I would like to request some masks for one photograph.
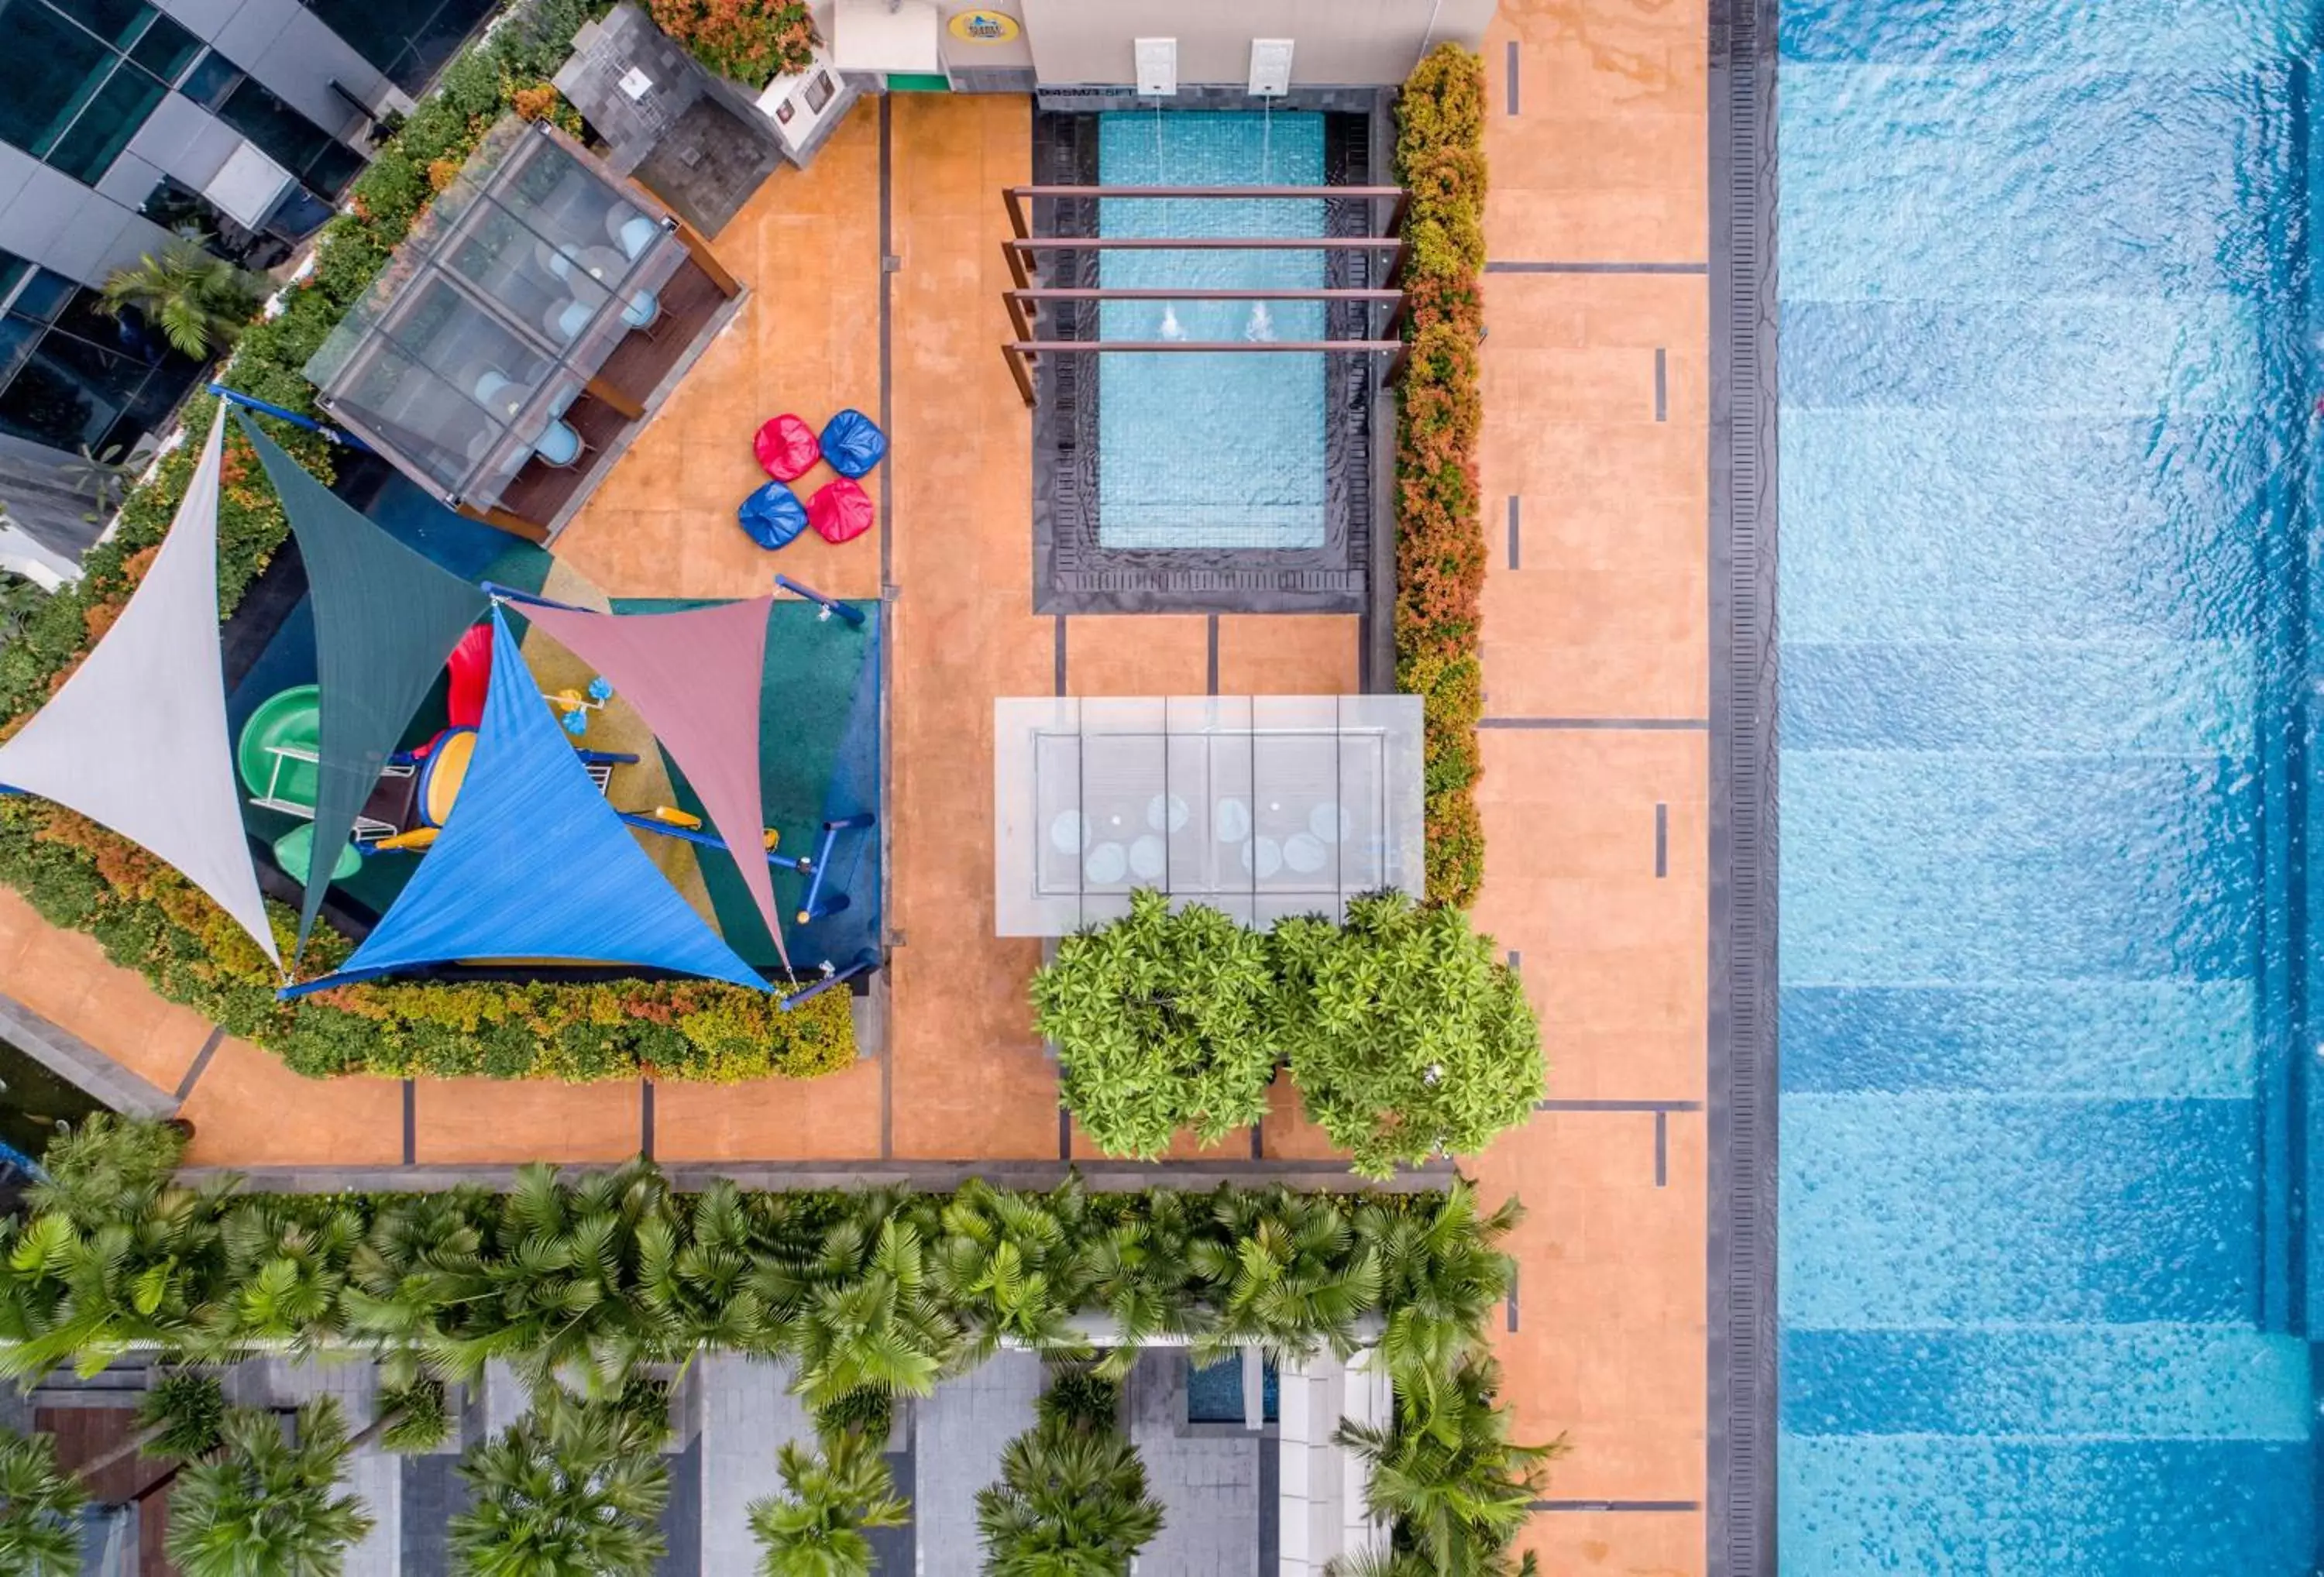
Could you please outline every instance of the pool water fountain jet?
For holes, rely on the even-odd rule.
[[[1253,343],[1273,342],[1275,333],[1270,313],[1264,300],[1253,300],[1250,319],[1244,330],[1244,339]],[[1271,184],[1271,97],[1262,97],[1262,166],[1259,183],[1262,187]]]

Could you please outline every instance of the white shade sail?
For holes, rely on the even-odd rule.
[[[0,783],[63,804],[136,844],[180,872],[250,934],[279,970],[280,959],[257,884],[240,810],[227,727],[220,644],[216,553],[224,405],[222,401],[168,536],[120,617],[61,689],[0,751]]]

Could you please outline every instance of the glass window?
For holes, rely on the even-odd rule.
[[[36,0],[11,0],[0,5],[0,138],[34,155],[44,155],[114,65],[115,57],[95,38]]]
[[[244,80],[244,73],[230,60],[213,51],[202,56],[180,84],[180,91],[197,105],[214,111],[228,94]]]
[[[148,370],[142,362],[118,355],[62,334],[46,333],[0,396],[0,430],[69,451],[83,444],[98,446],[143,387]]]
[[[158,80],[125,62],[115,69],[46,157],[48,163],[79,180],[94,183],[112,163],[161,100],[165,91]]]
[[[125,49],[136,39],[157,14],[141,0],[68,0],[60,8],[94,32],[117,47]]]
[[[256,81],[244,78],[226,93],[215,110],[219,118],[317,191],[334,198],[363,167],[362,158]]]
[[[368,61],[406,91],[416,94],[443,67],[493,7],[496,0],[306,0],[309,8]]]
[[[165,175],[139,207],[140,214],[164,228],[175,231],[190,229],[200,234],[208,251],[254,271],[271,268],[289,256],[292,248],[281,239],[245,228],[217,208],[206,197],[174,178]]]
[[[28,261],[0,249],[0,304],[5,304],[17,282],[32,271],[32,266]]]
[[[28,319],[9,315],[0,318],[0,385],[13,375],[41,336],[41,327]]]
[[[69,304],[74,295],[81,287],[73,280],[46,269],[35,269],[12,304],[12,311],[46,322],[51,320]]]
[[[203,47],[198,39],[170,18],[157,14],[130,51],[130,58],[166,84],[173,84]]]

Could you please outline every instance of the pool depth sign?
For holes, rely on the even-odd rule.
[[[966,42],[980,44],[992,44],[1011,42],[1019,35],[1019,26],[1016,19],[1005,14],[994,11],[972,10],[952,16],[948,30],[954,37]]]

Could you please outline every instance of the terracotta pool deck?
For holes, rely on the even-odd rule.
[[[1328,692],[1359,688],[1358,621],[1334,617],[1033,614],[1028,421],[1001,360],[1001,187],[1030,179],[1028,101],[911,94],[885,102],[861,106],[806,171],[779,174],[713,244],[752,295],[555,549],[614,595],[731,596],[765,593],[776,570],[836,595],[890,598],[889,994],[885,1052],[829,1080],[720,1087],[298,1080],[258,1049],[219,1036],[0,891],[0,976],[9,993],[184,1100],[198,1162],[241,1167],[609,1161],[648,1146],[663,1162],[1050,1162],[1090,1153],[1060,1116],[1024,996],[1039,944],[992,937],[991,701],[995,695]],[[1484,483],[1489,543],[1483,810],[1491,854],[1477,918],[1512,955],[1543,1018],[1553,1068],[1547,1109],[1474,1163],[1489,1194],[1522,1197],[1518,1291],[1496,1331],[1522,1434],[1571,1440],[1526,1539],[1554,1572],[1700,1573],[1705,1565],[1708,355],[1705,25],[1700,10],[1643,0],[1507,1],[1485,47],[1491,94]],[[884,513],[874,533],[836,549],[809,536],[770,558],[734,529],[732,505],[760,479],[746,438],[764,415],[794,409],[816,420],[848,404],[887,420],[894,449],[871,484]],[[1266,1124],[1206,1157],[1317,1176],[1331,1152],[1286,1100]]]

